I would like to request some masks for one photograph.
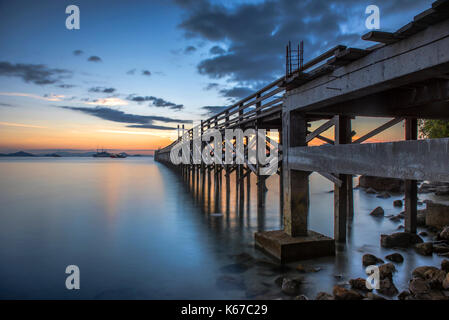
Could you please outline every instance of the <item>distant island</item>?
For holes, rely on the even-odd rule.
[[[64,151],[51,153],[39,154],[35,154],[23,151],[17,151],[19,152],[9,153],[0,153],[0,157],[91,157],[97,153],[95,152],[82,152],[84,153],[70,152]],[[128,157],[153,157],[152,155],[130,154],[123,152],[122,154],[127,156]]]

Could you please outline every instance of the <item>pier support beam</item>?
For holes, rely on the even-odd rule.
[[[406,179],[405,182],[405,232],[416,233],[417,229],[417,180],[410,180]],[[406,140],[417,140],[417,118],[407,118],[405,122],[405,136]]]

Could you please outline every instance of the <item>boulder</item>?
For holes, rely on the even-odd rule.
[[[391,278],[387,278],[380,280],[379,285],[380,288],[376,290],[380,293],[387,296],[393,296],[397,294],[398,293],[398,289],[395,286]]]
[[[419,236],[413,233],[402,232],[398,232],[390,235],[386,235],[382,234],[381,237],[381,246],[385,248],[389,248],[398,247],[406,248],[412,245],[414,245],[418,243],[422,243],[424,241]]]
[[[442,270],[436,269],[431,269],[427,271],[424,274],[425,279],[428,280],[429,286],[433,289],[441,289],[444,281],[446,277],[446,272]]]
[[[300,287],[301,282],[299,280],[295,279],[283,278],[283,280],[281,288],[282,292],[288,295],[293,296],[297,295],[299,293]]]
[[[386,299],[382,297],[371,292],[367,293],[367,299],[370,300],[386,300]]]
[[[386,191],[394,193],[399,193],[404,191],[404,180],[391,178],[375,177],[363,175],[359,179],[359,186],[365,188],[372,188],[378,191]]]
[[[449,195],[449,187],[445,186],[440,186],[442,187],[437,187],[435,191],[435,195],[441,196],[445,196]]]
[[[371,212],[370,213],[371,216],[379,217],[383,217],[384,215],[384,209],[380,206],[376,208]]]
[[[393,202],[393,206],[396,207],[402,207],[403,205],[403,204],[402,200],[394,200]]]
[[[336,300],[361,300],[365,297],[364,296],[354,290],[347,289],[337,285],[333,287],[333,293],[335,301]]]
[[[449,272],[449,261],[448,259],[444,259],[441,263],[441,269],[446,272]]]
[[[363,266],[375,265],[379,263],[383,263],[385,262],[381,259],[371,254],[364,254],[362,258],[362,262]]]
[[[426,220],[425,222],[427,226],[441,227],[439,228],[449,225],[449,206],[440,203],[436,203],[431,201],[426,201]]]
[[[360,278],[355,278],[357,279],[353,279],[349,280],[349,284],[350,284],[352,289],[355,289],[365,291],[372,291],[372,289],[368,289],[366,285],[366,279]]]
[[[417,226],[424,227],[426,224],[426,210],[418,210],[417,215]]]
[[[404,260],[403,256],[401,254],[397,253],[393,253],[393,254],[388,255],[384,258],[390,261],[398,263],[402,263]]]
[[[418,278],[425,279],[426,277],[425,275],[427,271],[432,270],[439,270],[439,269],[433,266],[422,266],[415,268],[412,272],[412,277],[414,278]]]
[[[307,266],[300,264],[296,267],[296,269],[297,271],[303,273],[317,272],[321,270],[321,268],[317,267]]]
[[[418,296],[430,293],[431,289],[430,285],[429,285],[428,281],[425,280],[420,278],[415,278],[410,281],[409,288],[410,292],[415,296]]]
[[[306,296],[304,295],[300,295],[296,297],[295,296],[295,300],[308,300],[310,299]]]
[[[415,245],[415,251],[420,254],[426,256],[431,256],[433,252],[433,245],[431,242],[428,242],[424,243],[419,243]]]
[[[440,232],[439,236],[440,238],[445,240],[449,240],[449,226],[447,226]]]
[[[448,290],[449,290],[449,274],[448,272],[442,284],[443,289]]]
[[[433,252],[438,254],[442,254],[449,253],[449,245],[442,243],[438,244],[434,244],[433,247]]]
[[[419,235],[423,237],[429,236],[428,235],[428,233],[424,231],[420,232],[419,232],[418,236]]]
[[[319,292],[315,298],[315,300],[334,300],[333,296],[331,294],[324,292]]]
[[[379,268],[379,273],[380,279],[384,279],[388,278],[392,279],[393,275],[393,274],[396,270],[395,266],[391,263],[385,263],[387,264],[380,265]]]
[[[399,293],[398,298],[400,300],[407,300],[411,297],[411,293],[408,291],[401,291],[403,292]]]
[[[364,190],[366,191],[365,192],[368,194],[376,194],[377,193],[376,190],[375,190],[372,188],[368,188]]]

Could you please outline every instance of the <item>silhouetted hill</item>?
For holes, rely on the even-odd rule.
[[[0,154],[0,156],[9,157],[33,157],[36,155],[27,152],[21,151],[18,152],[6,154]]]

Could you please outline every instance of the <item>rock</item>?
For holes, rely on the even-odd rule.
[[[420,278],[415,278],[410,281],[409,288],[410,292],[415,296],[419,296],[421,295],[428,294],[431,290],[431,288],[428,282],[427,281]]]
[[[389,198],[392,196],[387,192],[385,191],[380,193],[375,197],[379,198],[383,198],[384,199]]]
[[[359,186],[365,188],[372,188],[378,191],[386,191],[395,193],[399,193],[404,191],[404,180],[400,179],[389,178],[375,177],[363,175],[359,179]]]
[[[391,278],[387,278],[380,280],[379,285],[380,288],[376,290],[380,293],[387,296],[393,296],[397,294],[398,292],[398,290],[394,284]]]
[[[403,291],[398,295],[398,299],[401,300],[408,300],[409,297],[411,297],[411,293],[408,291]]]
[[[295,300],[308,300],[310,299],[306,296],[304,295],[300,295],[296,297],[295,296]]]
[[[379,206],[380,207],[375,208],[370,214],[372,216],[379,217],[384,216],[384,212],[383,208]]]
[[[347,289],[337,285],[333,287],[333,293],[335,300],[362,300],[364,297],[356,291]]]
[[[401,254],[397,253],[393,253],[393,254],[388,255],[384,258],[390,261],[398,263],[402,263],[404,260],[403,256]]]
[[[442,270],[436,269],[431,269],[427,271],[424,274],[425,279],[427,279],[429,284],[432,289],[441,289],[444,281],[446,277],[446,272]]]
[[[380,279],[384,279],[388,278],[392,279],[393,275],[393,274],[396,270],[395,266],[391,263],[385,263],[387,264],[380,265],[379,268],[379,273]]]
[[[362,262],[363,266],[375,265],[379,263],[383,263],[385,262],[381,259],[371,254],[364,254],[362,258]]]
[[[443,289],[448,290],[449,290],[449,274],[448,272],[442,284]]]
[[[389,218],[391,221],[396,222],[400,221],[402,218],[401,216],[397,215]]]
[[[404,225],[399,225],[397,228],[397,230],[403,230],[405,228]]]
[[[427,279],[425,275],[427,271],[432,270],[439,270],[439,269],[433,266],[422,266],[415,268],[412,273],[412,277],[415,278]]]
[[[394,200],[393,202],[393,206],[396,207],[402,207],[403,205],[403,204],[402,200]]]
[[[449,206],[440,203],[436,203],[431,201],[426,201],[426,225],[430,226],[441,227],[439,228],[449,225]]]
[[[449,272],[449,260],[445,259],[441,262],[441,269],[444,271]]]
[[[372,188],[368,188],[364,190],[366,191],[365,192],[368,194],[376,194],[377,193],[376,190],[375,190]]]
[[[334,300],[333,296],[331,294],[324,292],[319,292],[315,298],[315,300]]]
[[[398,232],[390,235],[386,235],[382,234],[381,237],[381,246],[386,248],[399,247],[405,248],[418,243],[422,243],[424,241],[417,235],[412,233],[402,232]]]
[[[368,289],[366,285],[366,279],[360,278],[355,278],[357,279],[353,279],[349,280],[349,284],[350,284],[352,289],[355,289],[365,291],[372,291],[372,289]]]
[[[284,278],[284,276],[280,276],[276,278],[274,282],[275,282],[275,283],[278,287],[282,287],[283,282]]]
[[[433,252],[437,253],[438,254],[442,254],[449,253],[449,245],[445,244],[434,244],[433,247]]]
[[[426,224],[426,210],[418,210],[417,215],[417,226],[424,227]]]
[[[440,239],[449,240],[449,226],[446,226],[440,233],[439,235]]]
[[[386,300],[386,299],[382,297],[371,292],[367,293],[367,299],[370,300]]]
[[[305,266],[301,264],[299,264],[296,268],[297,271],[303,273],[318,272],[322,269],[318,267]]]
[[[424,243],[420,243],[415,245],[415,251],[420,254],[426,256],[431,256],[433,252],[433,245],[431,242],[428,242]]]
[[[435,191],[435,195],[441,196],[445,196],[449,195],[449,187],[445,186],[441,186],[443,187],[437,187]]]
[[[300,281],[296,279],[294,279],[284,278],[282,284],[281,290],[286,294],[292,296],[294,296],[298,294],[300,289]]]
[[[423,237],[428,236],[428,233],[424,231],[420,232],[419,235]]]

